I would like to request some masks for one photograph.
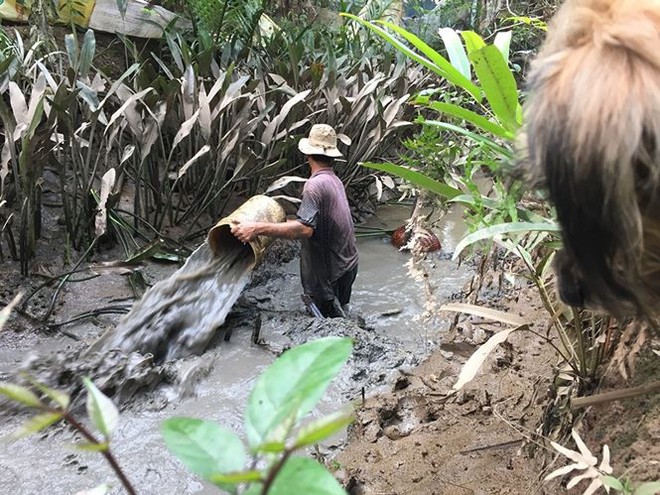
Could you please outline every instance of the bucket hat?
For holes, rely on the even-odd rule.
[[[326,124],[317,124],[313,125],[307,138],[303,138],[298,142],[298,147],[301,152],[306,155],[322,155],[330,157],[341,157],[342,154],[337,147],[337,136],[335,130],[330,126]]]

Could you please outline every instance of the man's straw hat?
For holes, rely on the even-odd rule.
[[[322,155],[330,157],[341,157],[342,153],[337,149],[337,137],[334,129],[330,126],[326,124],[314,124],[311,129],[308,138],[303,138],[298,142],[298,147],[301,152],[306,155]]]

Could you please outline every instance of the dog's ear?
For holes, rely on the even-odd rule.
[[[528,86],[529,95],[525,110],[525,125],[522,133],[524,157],[521,161],[530,180],[543,183],[556,210],[562,229],[567,256],[573,258],[588,286],[603,303],[616,307],[623,299],[642,307],[645,298],[643,256],[645,250],[656,250],[660,258],[660,246],[645,246],[644,226],[649,204],[656,204],[656,194],[660,185],[659,160],[656,143],[660,133],[660,3],[654,0],[568,0],[549,26],[548,37],[537,59],[533,64]]]

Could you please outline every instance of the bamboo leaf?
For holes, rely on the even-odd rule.
[[[471,73],[470,62],[457,31],[448,27],[438,29],[438,33],[442,39],[452,64],[464,77],[470,80],[471,78]]]
[[[67,34],[64,39],[66,52],[69,60],[70,67],[77,71],[79,63],[79,56],[78,47],[75,36],[72,34]]]
[[[490,106],[496,116],[510,132],[515,132],[521,123],[518,119],[518,97],[516,81],[502,55],[497,47],[489,45],[471,53],[470,58]]]
[[[454,104],[434,101],[429,103],[427,106],[433,109],[467,121],[485,131],[507,140],[513,140],[514,134],[498,124],[489,120],[485,117],[463,107]]]
[[[28,114],[28,108],[25,97],[19,87],[14,81],[10,81],[9,86],[10,104],[17,124],[24,124],[25,128],[30,121]],[[14,136],[14,140],[16,140],[17,136]]]
[[[389,43],[395,48],[405,54],[409,58],[415,61],[459,87],[465,90],[472,95],[475,100],[479,102],[482,100],[481,93],[478,87],[468,80],[444,58],[418,38],[395,25],[392,29],[398,32],[397,29],[401,30],[400,34],[405,37],[408,37],[411,42],[427,56],[433,57],[432,60],[420,55],[392,36],[383,29],[376,25],[359,18],[351,14],[345,13],[339,14],[351,19],[361,24],[374,32]],[[390,27],[392,26],[388,23],[382,23]]]
[[[503,158],[512,159],[513,155],[512,151],[499,144],[494,140],[482,135],[473,132],[467,129],[451,124],[445,122],[429,120],[424,120],[423,123],[433,126],[439,127],[465,136],[479,144],[483,145],[500,155]]]
[[[204,84],[200,84],[199,95],[198,93],[199,107],[200,111],[199,116],[200,131],[204,140],[208,142],[211,137],[212,129],[212,119],[209,101],[205,89]]]
[[[507,223],[499,224],[481,229],[463,238],[456,246],[452,259],[456,260],[463,250],[467,247],[477,242],[505,234],[516,234],[534,232],[560,232],[560,227],[553,223],[539,223],[513,222]]]
[[[460,33],[464,40],[467,51],[469,56],[472,52],[477,51],[486,46],[486,44],[482,37],[476,33],[472,31],[461,31]]]
[[[117,111],[113,113],[106,126],[106,133],[110,129],[116,120],[121,116],[122,116],[127,108],[150,92],[155,90],[150,87],[139,92],[134,94],[125,101]]]
[[[389,173],[406,180],[414,185],[435,193],[442,197],[450,199],[461,194],[461,191],[441,182],[435,180],[419,172],[397,165],[390,163],[368,163],[361,164],[365,167]]]
[[[504,31],[502,32],[498,32],[495,37],[493,43],[498,49],[501,53],[504,59],[507,64],[509,63],[510,51],[510,45],[512,37],[512,31]]]
[[[190,119],[193,114],[195,100],[194,96],[195,92],[195,74],[192,65],[188,65],[182,78],[181,90],[182,94],[182,104],[184,111],[184,115],[186,120]]]
[[[505,341],[513,331],[521,329],[523,327],[518,327],[500,331],[492,336],[481,346],[476,350],[463,366],[456,382],[452,388],[457,391],[461,389],[474,378],[489,354],[500,344]]]

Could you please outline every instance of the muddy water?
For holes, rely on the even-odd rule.
[[[192,416],[216,421],[242,434],[242,412],[255,379],[275,358],[274,352],[325,335],[349,335],[355,339],[356,347],[350,362],[313,414],[317,416],[336,409],[338,404],[359,399],[363,386],[368,392],[387,384],[399,367],[409,368],[417,364],[440,342],[447,323],[441,316],[423,317],[427,302],[427,288],[412,276],[408,267],[410,255],[399,252],[385,238],[359,240],[361,263],[352,303],[352,313],[363,318],[365,325],[343,320],[316,320],[305,315],[301,304],[297,259],[275,267],[261,266],[267,277],[247,288],[238,304],[239,316],[230,317],[226,325],[233,329],[231,340],[213,339],[204,355],[188,357],[174,361],[172,373],[177,378],[151,392],[143,392],[123,406],[120,423],[113,439],[116,456],[141,494],[209,494],[218,492],[191,475],[165,449],[158,430],[161,420],[174,416]],[[11,444],[0,444],[0,473],[4,481],[0,485],[0,494],[68,494],[106,482],[118,484],[100,456],[71,449],[69,445],[78,439],[65,429],[57,428],[42,435]],[[449,255],[461,233],[451,226],[451,217],[436,230],[444,247],[443,253],[432,253],[426,263],[434,298],[440,302],[445,301],[468,280],[469,270],[456,267]],[[391,228],[397,227],[411,211],[406,208],[395,207],[380,215],[385,221],[373,220],[379,225]],[[261,322],[261,337],[268,346],[254,346],[250,341],[258,316]],[[26,418],[9,414],[2,421],[9,432]],[[142,304],[133,309],[135,314],[151,311],[157,306]],[[139,325],[129,326],[123,323],[127,335],[139,335]],[[209,329],[219,321],[217,315],[210,318]],[[332,453],[334,446],[332,442],[323,448]],[[213,286],[216,281],[201,277]]]
[[[105,340],[102,346],[105,350],[118,348],[126,352],[150,353],[159,362],[200,354],[204,351],[217,330],[225,321],[227,315],[249,280],[249,268],[252,260],[249,248],[224,253],[219,257],[214,257],[207,243],[203,243],[172,276],[155,284],[133,308]]]

